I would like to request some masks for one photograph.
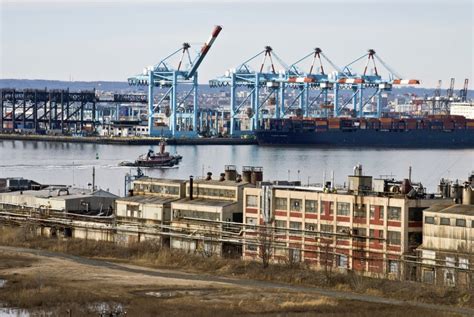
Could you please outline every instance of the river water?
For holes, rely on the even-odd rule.
[[[465,180],[470,172],[474,170],[474,149],[450,150],[352,149],[334,149],[295,147],[286,148],[278,147],[261,147],[253,145],[222,146],[201,145],[197,146],[168,146],[167,151],[180,154],[184,157],[179,167],[160,169],[144,169],[145,174],[153,177],[176,178],[200,177],[210,170],[216,179],[227,164],[237,165],[239,172],[243,165],[263,166],[265,180],[299,180],[303,183],[322,183],[324,173],[328,179],[334,170],[336,184],[343,184],[357,163],[362,163],[365,175],[377,177],[381,175],[392,175],[396,178],[408,177],[408,168],[412,165],[412,180],[420,181],[430,190],[434,190],[441,177]],[[124,175],[135,170],[125,167],[119,167],[118,163],[125,160],[132,161],[139,155],[147,152],[150,146],[132,146],[66,143],[0,140],[0,177],[22,177],[49,184],[63,184],[86,188],[92,181],[92,167],[96,167],[96,185],[103,189],[109,189],[113,194],[124,195]]]

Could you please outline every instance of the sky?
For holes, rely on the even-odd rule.
[[[343,67],[364,54],[370,48],[398,73],[405,78],[420,79],[423,87],[435,87],[438,79],[442,79],[445,88],[451,77],[455,77],[457,90],[466,77],[473,81],[474,53],[473,23],[474,7],[472,0],[377,0],[249,1],[214,0],[202,1],[104,0],[100,1],[82,0],[0,0],[0,78],[96,81],[100,80],[123,81],[128,77],[141,72],[144,67],[155,64],[170,53],[180,48],[183,42],[190,42],[194,53],[207,40],[214,25],[222,25],[223,30],[199,70],[199,83],[205,83],[263,50],[264,45],[270,45],[278,56],[287,64],[291,64],[318,46],[338,66]],[[354,71],[362,71],[364,62],[354,64]],[[256,69],[261,60],[254,63]],[[325,64],[327,70],[332,68]]]

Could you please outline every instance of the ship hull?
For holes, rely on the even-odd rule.
[[[336,129],[324,131],[286,131],[260,130],[256,132],[256,137],[259,145],[299,145],[329,147],[374,147],[378,148],[382,147],[393,148],[474,148],[474,129],[462,129],[450,131],[437,130],[426,130],[386,131],[366,129],[359,129],[343,130]]]

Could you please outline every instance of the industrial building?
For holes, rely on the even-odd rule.
[[[31,180],[19,177],[9,177],[7,178],[0,178],[0,192],[10,192],[20,190],[38,190],[47,187],[47,185],[43,185]]]
[[[440,285],[472,288],[474,275],[474,172],[468,181],[462,186],[453,183],[449,195],[455,202],[440,204],[435,205],[425,210],[423,214],[423,244],[418,248],[420,258],[422,263],[422,280],[427,283],[431,283]]]
[[[93,191],[89,189],[74,188],[68,187],[50,187],[40,190],[14,191],[15,192],[0,193],[0,204],[5,208],[9,208],[6,206],[19,206],[23,208],[38,208],[47,211],[52,211],[68,213],[101,214],[105,214],[114,209],[114,204],[117,196],[101,189]]]
[[[185,197],[185,180],[146,178],[140,178],[133,183],[133,189],[130,190],[128,197],[116,199],[116,216],[117,226],[123,229],[118,239],[123,242],[139,242],[148,239],[159,239],[164,246],[169,246],[169,238],[160,234],[166,231],[166,226],[169,226],[171,218],[171,203]]]
[[[261,231],[267,232],[270,227],[272,246],[272,260],[276,262],[305,262],[315,267],[327,267],[358,271],[375,276],[392,276],[396,278],[412,274],[410,266],[402,265],[406,256],[415,254],[415,249],[422,243],[422,210],[444,199],[426,194],[422,185],[413,183],[408,180],[400,181],[373,178],[362,174],[362,166],[356,166],[354,174],[348,177],[348,188],[336,189],[330,181],[320,187],[307,187],[291,185],[265,184],[258,188],[246,188],[244,199],[244,217],[246,225],[251,229],[246,231],[247,242],[244,248],[244,259],[258,259],[261,255]]]
[[[428,194],[422,184],[411,181],[411,176],[403,180],[376,178],[363,174],[361,165],[355,166],[353,175],[348,175],[347,186],[335,186],[332,180],[322,184],[302,186],[300,181],[263,181],[262,169],[258,167],[244,166],[240,174],[234,165],[226,165],[224,173],[213,179],[211,172],[205,178],[184,180],[141,177],[134,180],[126,197],[119,198],[102,190],[91,190],[54,186],[39,190],[22,190],[0,193],[0,220],[2,224],[31,226],[42,235],[53,237],[74,238],[109,241],[126,244],[135,243],[151,239],[166,247],[209,256],[213,255],[261,261],[264,256],[277,263],[305,263],[311,268],[339,271],[352,271],[375,277],[412,280],[451,286],[471,287],[473,269],[474,209],[474,173],[464,185],[442,179],[437,194]]]
[[[255,168],[244,168],[243,177],[237,173],[236,166],[228,165],[218,179],[213,179],[210,172],[205,179],[194,180],[192,177],[186,185],[187,198],[171,203],[171,231],[185,234],[186,236],[171,235],[171,247],[188,251],[194,251],[210,253],[219,255],[226,254],[241,254],[241,242],[237,235],[242,229],[234,226],[235,223],[242,223],[243,215],[243,201],[244,189],[248,187],[254,187],[257,181],[261,181],[263,176],[261,169]]]
[[[0,215],[4,223],[27,226],[32,225],[41,235],[55,237],[66,237],[94,240],[114,241],[114,237],[112,225],[116,196],[104,190],[95,190],[65,187],[56,187],[52,186],[39,190],[16,191],[0,193]]]
[[[123,242],[141,241],[149,238],[161,240],[162,245],[191,252],[203,252],[207,254],[225,255],[240,256],[242,243],[236,235],[241,231],[241,227],[236,227],[234,223],[242,223],[243,207],[242,203],[244,188],[252,186],[262,179],[262,172],[260,168],[248,167],[244,168],[243,177],[237,173],[236,166],[228,165],[218,179],[213,179],[211,172],[204,179],[196,179],[192,177],[188,180],[158,179],[145,177],[134,181],[128,196],[116,200],[116,220],[118,232],[122,232],[117,239]]]

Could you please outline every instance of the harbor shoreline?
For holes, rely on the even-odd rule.
[[[67,136],[39,135],[7,134],[0,134],[0,140],[36,141],[53,142],[84,143],[99,144],[122,145],[158,145],[161,139],[158,137],[92,137]],[[257,144],[257,139],[225,138],[204,138],[186,139],[182,139],[167,139],[166,141],[168,145],[253,145]]]

